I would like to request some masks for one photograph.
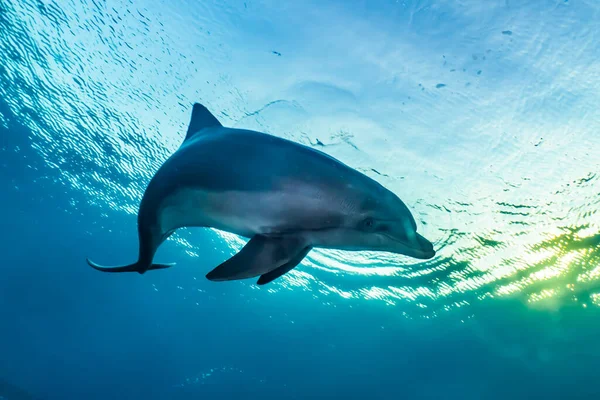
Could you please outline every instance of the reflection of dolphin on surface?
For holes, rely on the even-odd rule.
[[[268,283],[296,267],[313,247],[393,252],[427,260],[435,255],[432,244],[416,232],[416,223],[406,205],[395,195],[377,182],[324,153],[303,145],[267,134],[248,130],[225,128],[203,105],[195,104],[185,140],[181,146],[161,167],[151,180],[144,194],[138,214],[139,258],[135,264],[105,268],[88,259],[88,263],[97,270],[108,272],[144,272],[150,269],[163,269],[172,264],[152,264],[156,249],[177,229],[183,227],[210,227],[236,234],[250,239],[240,252],[207,274],[207,278],[214,281],[242,279],[260,276],[258,284]]]

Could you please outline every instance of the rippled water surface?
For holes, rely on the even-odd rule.
[[[287,4],[275,2],[189,3],[108,1],[2,2],[1,94],[33,131],[31,142],[51,167],[60,169],[63,181],[89,195],[89,202],[135,214],[146,183],[161,164],[181,143],[193,101],[206,103],[225,125],[257,129],[319,148],[379,181],[400,196],[417,216],[421,231],[439,247],[438,257],[424,264],[400,256],[315,250],[304,263],[275,286],[306,288],[321,297],[328,295],[379,300],[409,308],[411,315],[429,315],[490,297],[519,296],[532,303],[551,298],[559,302],[600,305],[599,266],[600,233],[598,168],[600,164],[599,67],[595,56],[600,50],[599,28],[593,23],[600,14],[595,2],[489,2],[454,2]],[[196,255],[196,244],[179,235],[191,258]],[[233,250],[244,244],[240,239],[222,235]]]
[[[297,301],[353,306],[368,301],[393,307],[395,314],[414,320],[449,315],[459,322],[477,315],[481,303],[510,299],[530,309],[594,309],[600,306],[600,95],[600,3],[588,0],[338,1],[100,1],[0,0],[0,96],[4,105],[0,127],[18,123],[31,131],[27,142],[44,161],[35,168],[36,181],[59,180],[72,201],[62,207],[75,216],[90,205],[101,215],[93,224],[107,230],[113,219],[135,214],[145,186],[158,167],[182,142],[193,102],[202,102],[227,126],[257,129],[314,147],[367,174],[397,194],[413,211],[422,234],[436,243],[437,256],[426,262],[383,253],[313,250],[299,267],[272,284],[258,289],[250,282],[232,283],[242,288],[269,292],[274,300],[286,298],[288,291],[311,294]],[[186,229],[170,240],[177,242],[178,268],[196,269],[199,281],[215,264],[204,259],[207,253],[222,261],[245,243],[241,238],[218,231],[205,235]],[[129,253],[88,254],[109,264],[133,259],[138,247],[132,236]],[[195,282],[177,282],[191,302],[199,301]],[[6,141],[1,154],[23,152]]]

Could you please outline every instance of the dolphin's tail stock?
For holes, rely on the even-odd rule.
[[[106,272],[120,273],[121,272],[137,272],[142,274],[148,270],[165,269],[175,265],[174,263],[166,264],[152,264],[146,268],[142,263],[138,262],[131,264],[123,266],[103,266],[96,263],[92,261],[88,257],[87,263],[93,268],[99,271]]]

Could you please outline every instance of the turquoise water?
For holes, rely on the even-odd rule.
[[[600,394],[596,381],[600,352],[600,218],[599,214],[600,110],[600,4],[593,1],[298,1],[294,2],[92,1],[0,1],[0,176],[4,226],[0,248],[0,397],[13,398],[69,399],[316,398],[396,399],[597,398]],[[87,267],[85,257],[116,265],[137,256],[136,213],[143,191],[160,164],[182,144],[193,102],[205,103],[225,125],[263,131],[320,149],[376,180],[401,197],[414,214],[421,233],[434,242],[439,254],[426,262],[384,253],[313,250],[300,266],[272,284],[260,288],[251,281],[214,283],[203,275],[240,249],[245,240],[222,231],[182,229],[160,249],[157,259],[177,262],[177,268],[143,274],[105,276]]]

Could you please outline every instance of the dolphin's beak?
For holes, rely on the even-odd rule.
[[[402,240],[391,235],[387,236],[401,247],[394,246],[394,250],[390,251],[406,255],[419,259],[430,259],[434,257],[436,253],[431,242],[417,232],[412,231],[402,237]]]
[[[407,240],[405,239],[401,242],[403,246],[403,250],[402,253],[409,256],[420,259],[430,259],[435,256],[436,253],[431,242],[416,232],[409,233],[409,239]]]
[[[414,242],[413,246],[413,250],[415,250],[415,257],[423,259],[429,259],[434,257],[436,253],[431,242],[421,235],[415,232],[415,236],[413,242]]]

